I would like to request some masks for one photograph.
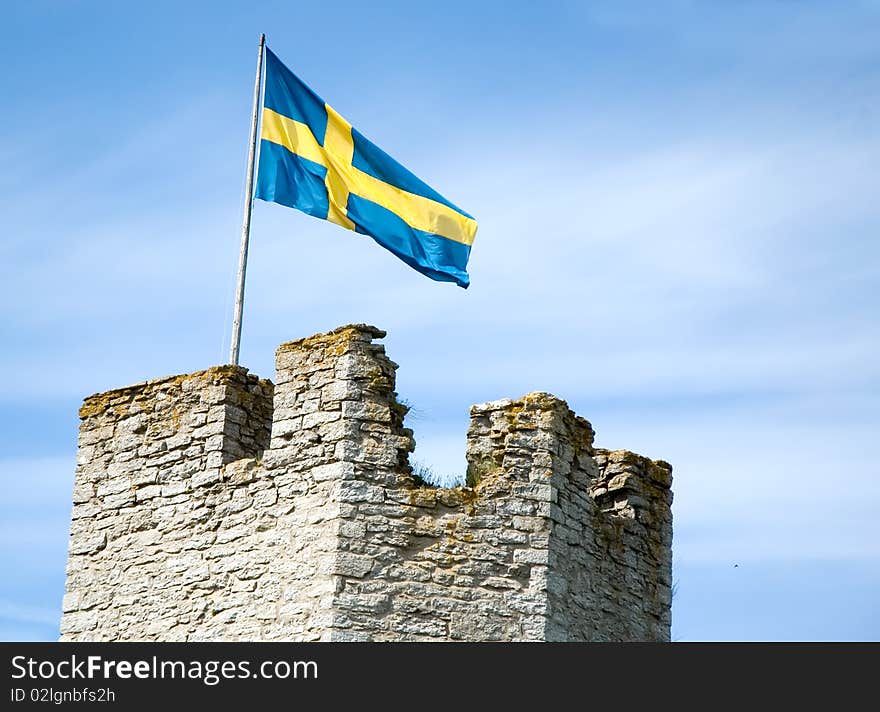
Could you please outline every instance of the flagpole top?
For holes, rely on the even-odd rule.
[[[263,47],[265,44],[265,34],[261,32],[259,42],[260,47]]]

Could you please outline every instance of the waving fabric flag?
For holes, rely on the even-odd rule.
[[[435,280],[454,282],[463,288],[468,286],[467,262],[477,229],[475,219],[443,197],[367,139],[309,88],[267,48],[264,98],[261,121],[260,150],[256,197],[288,206],[369,236],[412,267]]]

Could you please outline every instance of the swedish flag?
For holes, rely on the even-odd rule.
[[[468,287],[467,261],[477,228],[475,219],[443,197],[367,139],[308,87],[267,48],[265,83],[260,139],[260,152],[256,197],[296,208],[312,216],[328,220],[372,238],[412,267],[435,280],[448,281]]]

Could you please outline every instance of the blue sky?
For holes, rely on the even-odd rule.
[[[443,475],[462,472],[468,405],[538,389],[554,392],[593,423],[600,447],[625,447],[674,463],[675,640],[880,640],[880,482],[875,448],[880,420],[878,185],[880,166],[880,2],[731,2],[459,3],[176,3],[30,2],[5,5],[0,56],[0,205],[4,228],[0,246],[0,366],[7,375],[0,388],[0,639],[54,639],[58,635],[79,403],[89,393],[224,362],[228,350],[256,41],[261,30],[281,58],[363,133],[480,221],[468,291],[426,279],[366,239],[277,205],[255,205],[241,363],[268,377],[276,344],[348,322],[370,322],[388,330],[387,351],[399,364],[398,391],[415,406],[416,456]]]

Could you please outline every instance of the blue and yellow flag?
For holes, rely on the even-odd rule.
[[[296,76],[267,48],[264,98],[261,125],[260,154],[256,197],[295,208],[315,217],[328,220],[372,238],[412,267],[435,280],[450,281],[467,288],[469,279],[466,269],[470,251],[477,229],[476,220],[443,197],[367,139]]]

